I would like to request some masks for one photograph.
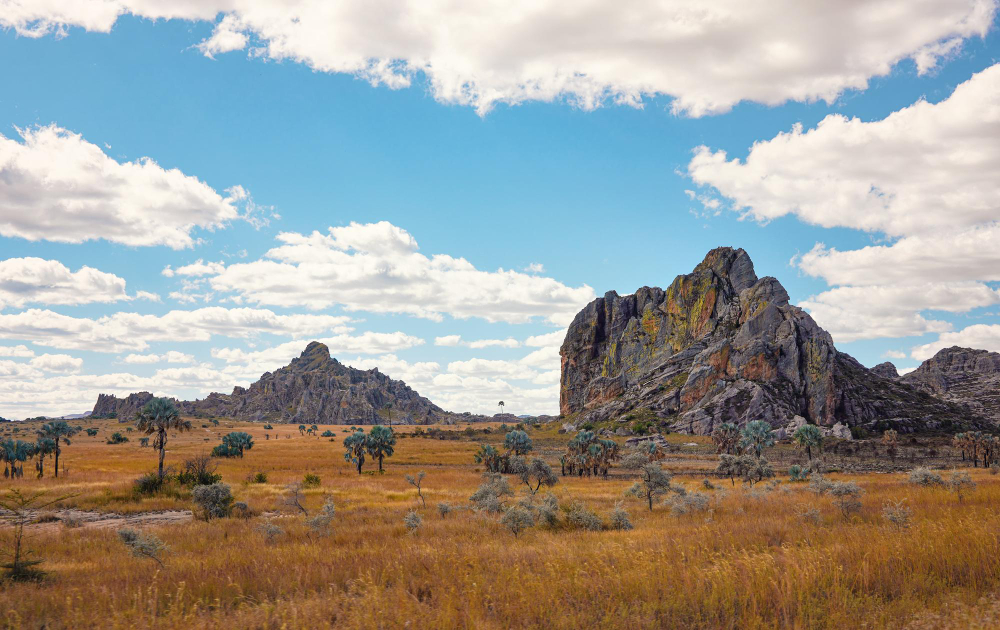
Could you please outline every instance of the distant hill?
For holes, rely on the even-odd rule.
[[[361,370],[346,366],[330,356],[328,346],[318,342],[313,342],[286,366],[265,374],[248,388],[236,386],[231,394],[213,393],[201,400],[177,402],[183,414],[198,417],[225,417],[239,420],[313,424],[368,424],[387,423],[390,412],[393,424],[426,424],[444,422],[469,422],[491,420],[485,416],[447,412],[420,395],[402,381],[392,379],[377,369]],[[139,392],[124,398],[101,394],[91,415],[98,417],[132,418],[153,395],[148,392]]]
[[[943,399],[964,405],[974,413],[986,416],[996,422],[1000,422],[1000,353],[961,347],[949,347],[941,350],[931,358],[925,361],[915,370],[901,377],[900,381]]]

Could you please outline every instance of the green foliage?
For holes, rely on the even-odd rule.
[[[378,460],[379,464],[379,473],[383,472],[383,458],[390,457],[394,454],[394,447],[396,443],[396,437],[391,428],[380,425],[374,425],[370,431],[366,443],[366,450],[371,457]]]
[[[321,437],[326,437],[330,438],[335,436],[335,433],[330,430],[325,430],[321,435]]]
[[[165,483],[165,479],[160,478],[154,471],[143,475],[138,478],[133,482],[135,492],[140,495],[153,495],[159,492]]]
[[[504,448],[515,455],[520,456],[525,454],[533,449],[533,444],[531,439],[525,431],[521,430],[514,430],[509,432],[505,435]]]
[[[191,429],[191,422],[180,418],[179,410],[171,399],[154,397],[145,404],[138,414],[136,420],[136,427],[141,431],[149,435],[155,435],[153,446],[159,453],[158,476],[164,478],[163,463],[167,441],[167,430],[185,431]]]
[[[506,468],[508,459],[503,455],[494,447],[488,444],[480,444],[479,450],[474,455],[474,461],[478,464],[483,464],[487,472],[496,473],[503,472]]]
[[[97,435],[98,433],[98,429],[96,428],[88,428],[87,427],[86,432],[87,435],[92,437]]]
[[[651,511],[654,499],[676,489],[671,486],[672,474],[662,469],[659,464],[651,462],[646,464],[639,469],[640,481],[633,485],[625,494],[647,500],[649,510]]]
[[[361,474],[367,450],[367,437],[361,430],[357,430],[352,434],[344,439],[343,444],[345,451],[344,456],[346,461],[354,463],[357,467],[358,474]],[[304,429],[304,425],[300,425],[301,429]]]
[[[268,477],[267,473],[262,471],[258,471],[250,476],[248,480],[251,483],[263,484],[268,482]]]
[[[415,510],[411,510],[404,516],[403,521],[408,533],[413,534],[417,533],[422,525],[422,518]]]
[[[105,442],[112,445],[116,444],[120,444],[129,442],[129,438],[125,437],[119,432],[114,432]]]
[[[321,483],[321,478],[317,475],[312,473],[308,473],[304,476],[302,484],[304,488],[309,488],[318,487]]]
[[[500,523],[510,531],[516,538],[525,530],[534,526],[535,522],[533,514],[526,508],[519,506],[513,506],[505,512],[501,518]]]
[[[818,449],[822,447],[823,439],[822,433],[817,426],[808,424],[800,427],[796,430],[792,437],[793,442],[806,451],[807,459],[812,460],[812,448]]]
[[[809,468],[804,468],[797,464],[796,464],[789,467],[789,480],[793,482],[804,481],[808,480],[808,478],[811,472]]]
[[[183,464],[182,470],[177,476],[177,481],[181,484],[189,487],[202,486],[210,486],[222,480],[222,476],[216,472],[217,466],[212,460],[210,456],[204,455],[199,455],[186,460]]]
[[[234,447],[224,443],[214,447],[211,453],[211,457],[225,457],[227,458],[239,456],[239,451]]]
[[[610,515],[609,522],[610,529],[621,531],[627,531],[633,529],[629,514],[620,503],[616,503],[616,504]]]
[[[223,445],[228,446],[230,450],[235,450],[242,459],[245,451],[251,450],[254,445],[253,439],[251,435],[245,432],[231,432],[222,438]]]
[[[192,492],[192,499],[202,510],[206,520],[228,517],[231,513],[234,500],[231,491],[230,486],[224,483],[219,482],[213,484],[196,486]]]
[[[751,453],[758,458],[762,457],[763,449],[774,445],[775,441],[773,431],[770,424],[762,420],[758,420],[749,423],[741,429],[740,440],[740,447],[746,452]]]
[[[526,485],[531,496],[534,497],[542,486],[552,487],[558,483],[558,479],[547,462],[537,457],[531,460],[519,473],[520,480]]]

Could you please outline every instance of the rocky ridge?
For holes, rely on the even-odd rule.
[[[177,402],[183,415],[199,417],[223,417],[246,421],[263,421],[312,424],[373,424],[387,422],[389,411],[384,408],[391,404],[392,423],[397,424],[422,424],[463,421],[486,421],[487,417],[447,412],[420,395],[402,381],[392,379],[377,369],[361,370],[346,366],[330,356],[327,346],[318,342],[311,342],[302,354],[285,367],[264,374],[248,388],[236,386],[231,394],[213,393],[201,400]],[[122,399],[102,393],[92,413],[108,416],[112,411],[120,418],[131,418],[152,395],[145,391]]]
[[[890,427],[903,431],[950,430],[957,427],[983,425],[984,419],[965,408],[865,368],[850,356],[836,350],[831,337],[802,309],[790,304],[787,292],[774,277],[758,278],[746,251],[725,247],[712,250],[692,273],[678,276],[668,288],[643,287],[631,295],[619,296],[614,290],[588,304],[573,320],[561,349],[560,410],[576,424],[646,417],[679,431],[708,435],[719,423],[765,420],[778,429],[789,429],[810,422],[833,434],[848,438],[851,428],[878,430]]]
[[[920,390],[946,400],[964,405],[974,413],[988,417],[994,422],[1000,422],[1000,353],[961,347],[949,347],[941,350],[924,362],[915,370],[901,377],[900,381]]]

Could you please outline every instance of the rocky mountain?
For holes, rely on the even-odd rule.
[[[386,404],[391,405],[392,423],[422,424],[460,420],[469,422],[486,418],[465,414],[452,414],[435,405],[401,381],[391,379],[377,369],[360,370],[347,366],[332,358],[326,345],[314,341],[289,365],[265,374],[248,388],[236,386],[231,394],[213,393],[201,400],[178,402],[182,414],[199,417],[225,417],[239,420],[318,424],[373,424],[385,422]],[[101,394],[92,415],[106,415],[113,410],[119,418],[131,417],[152,395],[144,392],[123,399]]]
[[[109,394],[100,394],[96,403],[90,415],[94,418],[133,418],[138,412],[153,396],[150,392],[145,392],[132,393],[123,399]]]
[[[890,362],[884,362],[871,368],[871,372],[883,378],[891,379],[895,379],[899,378],[899,374],[894,364]]]
[[[913,371],[903,376],[900,380],[916,388],[944,399],[962,404],[977,413],[1000,423],[1000,353],[957,347],[949,347],[941,350]]]
[[[789,303],[789,295],[775,277],[757,278],[752,261],[744,250],[725,247],[712,250],[692,273],[679,276],[666,289],[646,287],[623,297],[612,291],[590,303],[574,318],[561,349],[560,411],[574,424],[649,417],[680,431],[707,435],[718,423],[765,420],[778,429],[791,428],[808,421],[834,434],[849,437],[851,428],[878,430],[892,426],[902,431],[942,430],[983,424],[985,420],[963,407],[874,372],[835,348],[831,338],[805,311]]]

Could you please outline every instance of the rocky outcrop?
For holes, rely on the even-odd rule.
[[[744,423],[763,419],[777,428],[787,427],[797,415],[828,430],[879,424],[909,431],[978,423],[980,418],[966,418],[966,410],[871,372],[848,355],[837,351],[830,336],[803,310],[789,303],[788,293],[774,277],[757,278],[750,257],[742,249],[720,248],[711,251],[692,273],[678,276],[667,289],[644,287],[625,297],[611,291],[587,305],[573,320],[561,349],[560,413],[581,422],[628,418],[636,412],[651,413],[676,430],[707,435],[720,422]]]
[[[883,378],[892,379],[900,378],[898,372],[894,364],[890,362],[884,362],[871,368],[872,373]]]
[[[986,416],[996,422],[1000,422],[1000,353],[957,347],[951,347],[941,350],[913,371],[901,377],[901,381],[918,389],[946,400],[962,404],[975,413]]]
[[[386,422],[391,412],[393,423],[418,424],[437,422],[449,415],[401,381],[391,379],[377,369],[360,370],[344,365],[330,356],[327,346],[318,342],[311,342],[302,354],[285,367],[265,374],[248,388],[236,387],[230,395],[214,393],[201,400],[180,403],[182,414],[196,416],[217,416],[252,421],[333,424],[374,424]]]
[[[133,419],[142,408],[153,396],[150,392],[143,391],[131,394],[123,398],[108,394],[100,394],[90,416],[94,418],[108,418]]]

